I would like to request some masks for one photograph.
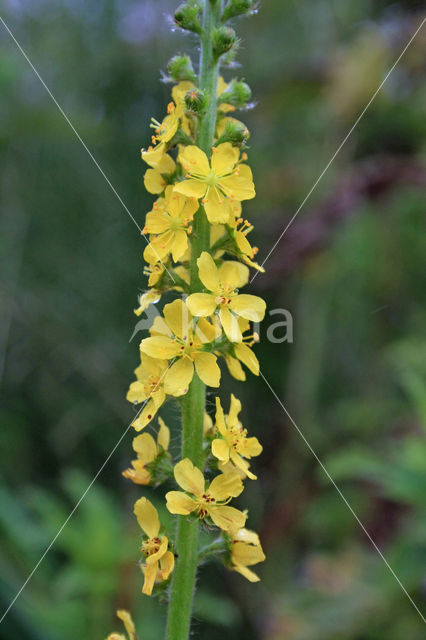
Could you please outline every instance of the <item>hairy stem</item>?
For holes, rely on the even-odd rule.
[[[176,565],[172,579],[166,634],[166,640],[187,640],[190,632],[191,614],[198,559],[198,520],[188,520],[185,516],[178,516],[176,540]],[[201,41],[201,50],[199,86],[208,96],[208,107],[205,115],[201,118],[197,133],[197,144],[210,158],[214,137],[217,103],[216,97],[218,74],[218,61],[214,58],[212,46],[212,31],[219,23],[221,11],[221,0],[203,0],[203,33]],[[195,373],[187,394],[182,401],[182,458],[189,457],[195,466],[203,467],[203,427],[205,404],[205,386]],[[202,205],[195,215],[191,243],[190,292],[202,291],[202,287],[198,275],[197,260],[201,253],[210,248],[210,227]]]

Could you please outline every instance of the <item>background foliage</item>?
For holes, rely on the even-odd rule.
[[[294,317],[294,343],[271,345],[263,334],[257,351],[264,373],[420,607],[424,596],[426,461],[426,384],[424,187],[426,182],[424,65],[426,33],[423,29],[286,235],[253,285],[272,308],[287,308]],[[137,362],[138,335],[129,343],[135,324],[136,293],[145,287],[141,255],[144,244],[135,227],[2,26],[0,31],[2,255],[1,308],[1,414],[2,482],[0,490],[0,601],[5,609],[129,423],[134,411],[123,398]],[[262,380],[252,377],[238,389],[246,425],[266,447],[256,466],[260,480],[247,488],[252,524],[260,530],[268,558],[260,570],[263,582],[251,586],[219,566],[205,566],[197,595],[195,636],[207,640],[243,637],[249,640],[421,640],[423,624]],[[255,223],[259,256],[265,256],[422,18],[419,2],[374,0],[268,0],[254,18],[240,22],[242,70],[224,69],[226,80],[238,72],[250,82],[258,106],[242,116],[251,131],[251,155],[258,195],[244,210]],[[78,0],[6,0],[3,17],[140,224],[151,203],[141,184],[143,169],[138,150],[149,143],[148,118],[163,114],[170,87],[157,81],[172,54],[191,49],[193,40],[175,31],[169,18],[176,4],[170,0],[106,0],[88,3]],[[119,475],[131,457],[129,431],[1,626],[0,638],[30,640],[98,640],[117,627],[113,612],[118,605],[132,609],[142,640],[161,638],[165,612],[158,602],[140,596],[142,579],[138,567],[138,527],[130,511],[139,492]],[[166,420],[174,430],[179,423],[178,405],[169,407]]]

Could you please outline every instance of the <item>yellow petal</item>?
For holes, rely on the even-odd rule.
[[[239,360],[241,360],[254,375],[259,375],[259,363],[257,358],[251,349],[244,343],[237,343],[234,348],[235,348],[235,354]]]
[[[242,287],[248,283],[250,272],[247,266],[238,261],[225,261],[219,269],[219,276],[222,283],[226,283],[230,288],[235,289]]]
[[[232,538],[236,541],[244,542],[248,544],[260,545],[260,540],[258,535],[256,532],[243,528],[234,533],[233,534]]]
[[[180,353],[179,345],[170,338],[166,336],[154,336],[143,339],[140,345],[140,351],[154,358],[165,359],[170,359],[176,356]]]
[[[256,437],[250,437],[245,440],[244,453],[242,454],[248,457],[254,457],[260,455],[263,449],[262,445],[260,443]]]
[[[189,358],[184,357],[178,359],[171,367],[166,374],[164,380],[164,388],[167,394],[177,397],[185,394],[193,377],[194,370],[194,366],[192,362]]]
[[[228,462],[229,458],[229,446],[224,439],[214,439],[212,443],[212,454],[218,459],[224,462]]]
[[[262,548],[259,543],[259,545],[248,544],[244,542],[240,541],[235,541],[232,548],[232,559],[235,564],[247,566],[248,565],[252,565],[265,560],[265,556],[263,552]]]
[[[220,398],[216,396],[216,413],[215,417],[216,421],[216,425],[219,431],[222,435],[226,435],[227,433],[227,428],[224,414],[223,409],[221,405]]]
[[[220,186],[229,198],[234,198],[239,201],[255,198],[255,192],[251,169],[246,165],[239,165],[238,174],[236,172],[230,176],[220,179]]]
[[[209,188],[204,198],[203,203],[206,215],[210,224],[226,224],[229,220],[229,205],[226,197],[215,188]]]
[[[253,583],[261,581],[258,575],[254,572],[246,567],[237,565],[235,567],[234,565],[234,570],[238,572],[242,575],[248,580]]]
[[[208,493],[218,501],[226,500],[230,497],[236,497],[240,495],[244,488],[241,478],[237,473],[230,473],[224,474],[222,473],[213,479],[208,489]]]
[[[132,423],[132,427],[134,427],[136,431],[142,430],[152,419],[155,415],[158,409],[154,400],[155,399],[150,399],[143,409],[142,411]]]
[[[262,298],[248,294],[241,294],[232,299],[230,306],[233,311],[244,318],[255,322],[259,322],[263,320],[265,314],[266,304]]]
[[[218,270],[214,261],[210,254],[208,252],[204,251],[197,260],[197,264],[199,272],[199,277],[204,286],[210,291],[215,292],[219,289],[220,283]]]
[[[209,507],[209,514],[215,525],[226,531],[232,531],[244,527],[247,516],[242,512],[232,507],[226,506],[216,506],[214,507]]]
[[[198,317],[202,317],[209,316],[213,314],[217,306],[215,296],[211,294],[205,293],[195,293],[188,296],[186,300],[186,303],[192,315]]]
[[[204,197],[207,187],[205,183],[192,179],[189,179],[179,182],[174,185],[174,192],[182,194],[188,197],[193,197],[198,199]]]
[[[231,393],[230,411],[229,409],[228,421],[231,426],[237,425],[239,421],[238,416],[242,409],[241,402]]]
[[[214,354],[205,352],[196,352],[194,358],[195,369],[200,379],[208,386],[215,387],[219,387],[221,374],[220,369],[217,363],[217,359]]]
[[[186,231],[182,230],[177,230],[174,234],[173,242],[172,247],[172,256],[174,261],[177,262],[183,255],[188,248],[188,239]]]
[[[144,185],[146,189],[149,193],[155,194],[159,194],[163,192],[166,186],[166,182],[162,176],[157,170],[153,169],[149,169],[145,172],[144,179]]]
[[[244,475],[253,480],[257,480],[257,476],[249,470],[249,463],[245,460],[239,454],[232,450],[231,453],[231,459],[234,465],[244,473]]]
[[[150,212],[146,215],[144,233],[155,234],[159,234],[164,232],[170,229],[171,220],[170,216],[166,213],[162,212],[158,212],[154,210]]]
[[[186,305],[180,298],[166,305],[163,310],[164,317],[169,328],[170,328],[174,335],[180,338],[186,338],[192,325],[192,317]],[[179,344],[178,349],[176,355],[178,355],[180,351]]]
[[[170,430],[166,425],[161,417],[159,417],[158,421],[160,425],[160,429],[159,429],[157,437],[157,444],[162,447],[164,451],[168,450],[170,439]]]
[[[123,621],[125,629],[129,636],[130,640],[133,640],[135,633],[135,627],[131,616],[129,612],[125,610],[117,610],[116,613],[117,617]]]
[[[224,307],[219,310],[219,315],[224,332],[230,342],[241,342],[243,338],[238,322],[237,316],[231,313],[229,309]]]
[[[197,504],[194,500],[184,493],[179,491],[171,491],[166,494],[167,505],[166,506],[170,513],[174,514],[183,515],[187,515],[197,508]]]
[[[175,561],[174,559],[174,555],[171,551],[167,551],[160,560],[161,573],[163,580],[166,580],[172,572],[174,568]]]
[[[211,162],[213,171],[215,172],[218,177],[232,172],[239,158],[240,153],[238,148],[232,146],[231,142],[225,142],[212,149],[212,160]]]
[[[163,156],[155,168],[162,174],[169,174],[173,173],[176,167],[176,165],[174,161],[168,154],[164,154]]]
[[[143,573],[145,578],[144,583],[142,590],[142,593],[149,596],[152,594],[152,590],[154,585],[157,574],[158,568],[158,563],[152,563],[154,564],[147,565],[142,568]]]
[[[166,536],[162,536],[161,543],[159,548],[158,551],[150,555],[146,558],[146,562],[148,565],[151,564],[156,563],[163,557],[167,550],[168,546],[168,540]]]
[[[183,148],[183,150],[179,153],[178,160],[187,172],[191,174],[195,174],[205,176],[210,172],[210,167],[208,159],[205,153],[201,149],[194,145],[190,145]]]
[[[199,340],[204,344],[212,342],[217,339],[222,335],[222,330],[218,322],[213,321],[213,323],[202,317],[197,321],[196,331],[196,335]]]
[[[225,354],[225,361],[227,365],[229,371],[232,376],[236,379],[242,381],[246,381],[246,375],[239,361],[228,354]]]
[[[181,488],[195,496],[201,496],[204,492],[205,481],[202,472],[196,467],[193,464],[189,458],[185,458],[175,465],[174,470],[174,474],[176,481]]]
[[[146,151],[142,149],[141,155],[143,160],[151,167],[155,169],[161,161],[165,153],[165,143],[160,143],[154,148],[152,148]]]
[[[156,458],[157,454],[157,447],[155,442],[152,436],[147,433],[143,433],[133,439],[132,446],[134,450],[138,455],[138,456],[143,463],[146,464],[152,461]]]
[[[139,525],[149,538],[157,537],[160,529],[160,524],[157,511],[150,501],[143,497],[138,499],[134,506],[134,512],[137,518]]]

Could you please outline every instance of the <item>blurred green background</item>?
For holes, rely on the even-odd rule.
[[[423,28],[267,263],[267,273],[256,278],[251,292],[265,296],[269,309],[286,308],[294,319],[294,342],[269,344],[265,329],[278,319],[267,315],[257,351],[265,375],[419,606],[424,607],[426,552],[426,349],[425,190],[426,181],[425,70],[426,32]],[[143,239],[4,28],[0,24],[1,276],[1,381],[0,602],[4,611],[132,418],[134,410],[124,399],[138,356],[139,335],[131,341],[137,293],[145,287],[142,266]],[[221,391],[227,407],[229,389],[242,399],[244,424],[263,441],[264,453],[255,465],[260,481],[249,483],[240,503],[250,508],[250,526],[260,531],[267,555],[260,584],[252,585],[217,564],[202,568],[196,602],[194,637],[210,640],[419,640],[425,636],[422,621],[262,380],[251,376],[245,385],[225,378]],[[251,155],[258,195],[243,211],[257,226],[251,237],[264,257],[423,18],[422,2],[373,0],[264,0],[257,15],[235,24],[243,40],[239,58],[243,68],[222,70],[226,80],[238,74],[250,82],[257,107],[240,116],[251,130]],[[3,17],[140,225],[153,199],[143,190],[140,147],[149,144],[149,118],[163,115],[171,87],[159,82],[160,72],[176,52],[196,52],[194,39],[174,30],[171,15],[177,3],[170,0],[4,0]],[[132,610],[142,640],[162,638],[165,612],[159,601],[140,596],[142,577],[137,565],[139,532],[131,508],[140,490],[120,476],[132,456],[129,431],[0,627],[2,640],[99,640],[120,626],[114,614],[117,605]],[[171,405],[164,416],[174,430],[173,447],[177,447],[178,405]],[[161,506],[160,494],[146,493]]]

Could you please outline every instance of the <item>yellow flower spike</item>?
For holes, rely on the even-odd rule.
[[[206,212],[207,217],[210,223],[215,224],[228,222],[230,217],[229,202],[247,200],[255,197],[255,192],[251,170],[246,164],[239,164],[240,150],[227,142],[213,148],[211,163],[204,152],[195,145],[189,145],[181,150],[178,157],[178,161],[183,167],[186,172],[187,179],[174,185],[174,191],[190,197],[201,198]]]
[[[157,443],[150,434],[144,433],[138,436],[133,439],[132,446],[137,455],[137,459],[132,461],[132,468],[129,468],[122,472],[123,476],[129,479],[136,484],[145,485],[149,485],[152,479],[151,472],[146,467],[151,463],[162,453],[168,450],[170,439],[170,431],[161,418],[158,418],[160,428],[157,437]]]
[[[233,570],[238,572],[251,582],[257,582],[261,579],[251,570],[247,567],[256,564],[265,560],[265,555],[261,546],[258,535],[255,532],[242,528],[232,534],[232,551],[231,558]]]
[[[145,562],[142,568],[145,578],[142,592],[147,595],[151,595],[155,581],[159,579],[166,580],[169,576],[174,566],[174,558],[172,552],[168,550],[168,537],[159,534],[160,528],[160,523],[157,511],[150,501],[143,497],[134,504],[134,512],[141,528],[145,535],[141,547],[141,551],[145,558]]]
[[[218,387],[220,380],[220,372],[215,355],[203,350],[203,345],[212,341],[212,333],[215,328],[206,321],[194,325],[193,317],[182,300],[178,299],[164,307],[164,319],[162,328],[160,322],[154,323],[155,328],[159,330],[157,334],[143,340],[140,345],[141,353],[153,358],[168,359],[176,359],[164,376],[164,389],[167,394],[177,396],[185,394],[194,374],[194,368],[202,381],[209,386]]]
[[[187,493],[179,491],[171,491],[166,494],[167,508],[172,514],[188,515],[194,511],[201,520],[208,516],[215,525],[226,531],[232,531],[243,527],[246,519],[246,514],[233,507],[226,506],[232,497],[237,497],[243,491],[243,482],[237,473],[221,474],[215,477],[210,484],[206,485],[203,474],[189,459],[185,458],[175,465],[174,473],[177,484]]]
[[[193,316],[207,317],[218,311],[222,327],[228,339],[232,342],[242,342],[243,338],[238,321],[240,315],[243,319],[259,322],[264,318],[266,304],[261,298],[248,294],[239,294],[237,289],[247,283],[249,276],[249,269],[238,262],[224,262],[221,267],[217,268],[213,259],[209,253],[203,252],[197,261],[200,280],[210,293],[194,293],[187,297],[186,303]]]
[[[242,471],[245,475],[251,479],[257,479],[256,475],[249,471],[249,463],[245,460],[259,455],[262,451],[262,447],[256,437],[247,437],[247,430],[242,425],[238,418],[241,408],[241,402],[231,393],[231,401],[229,414],[225,416],[221,404],[220,399],[216,396],[216,427],[219,437],[215,438],[212,443],[212,453],[217,459],[223,463],[231,462]]]
[[[116,613],[117,617],[123,622],[125,629],[128,635],[128,640],[136,640],[136,633],[134,624],[131,616],[129,612],[125,610],[117,610]],[[106,640],[126,640],[125,635],[114,632],[108,636]]]
[[[145,248],[144,255],[145,260],[149,263],[154,263],[171,253],[174,261],[178,262],[189,248],[188,237],[190,230],[190,224],[196,211],[199,207],[198,202],[195,198],[188,198],[180,194],[175,193],[171,193],[172,187],[166,188],[166,203],[162,211],[154,210],[147,214],[144,233],[155,234],[155,238],[151,236],[150,244]]]
[[[141,359],[141,363],[135,370],[137,380],[130,385],[126,398],[130,402],[138,404],[147,401],[142,411],[131,425],[139,432],[148,424],[165,401],[166,395],[164,386],[166,373],[169,366],[167,360],[156,359],[145,355]]]

